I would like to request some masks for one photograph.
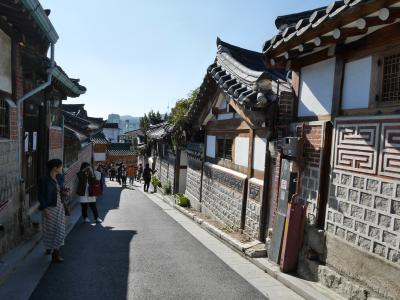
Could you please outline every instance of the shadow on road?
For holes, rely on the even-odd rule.
[[[126,299],[127,285],[129,269],[129,258],[130,244],[133,238],[137,234],[136,230],[116,230],[112,227],[107,227],[100,224],[84,224],[81,218],[66,240],[65,246],[61,250],[65,262],[61,264],[52,264],[29,299],[37,299],[92,299],[96,295],[98,299]],[[122,188],[116,187],[108,187],[103,196],[97,200],[100,217],[104,217],[110,210],[118,209]]]

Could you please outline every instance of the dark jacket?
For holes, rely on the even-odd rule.
[[[143,174],[142,176],[145,181],[149,181],[151,180],[152,170],[148,167],[147,167],[143,170]]]
[[[94,176],[94,175],[86,171],[87,172],[83,172],[81,171],[77,173],[78,180],[78,184],[76,192],[77,195],[81,196],[85,196],[85,195],[87,184],[92,185],[96,180]]]
[[[40,178],[39,182],[38,191],[39,209],[40,210],[46,209],[48,207],[55,207],[57,204],[57,199],[59,191],[57,186],[57,182],[53,180],[50,176],[45,176],[41,178]]]

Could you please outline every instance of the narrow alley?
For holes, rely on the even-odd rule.
[[[265,299],[266,291],[264,295],[251,284],[262,287],[262,292],[268,290],[275,298],[285,295],[285,299],[302,299],[277,281],[250,264],[242,257],[194,224],[190,220],[176,212],[186,225],[197,230],[195,238],[167,213],[173,208],[162,209],[140,191],[141,187],[123,189],[115,182],[108,182],[108,188],[98,202],[99,213],[105,219],[102,224],[86,224],[80,219],[66,240],[66,244],[63,248],[64,264],[51,264],[30,298],[34,300],[55,299],[91,299],[95,294],[97,299]],[[239,272],[251,272],[250,283],[233,270],[231,266],[240,268]],[[208,249],[206,245],[211,245],[218,253],[222,253],[227,260],[227,264]],[[205,247],[198,239],[205,241]]]

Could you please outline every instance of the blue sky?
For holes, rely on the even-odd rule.
[[[41,0],[43,7],[52,9],[50,18],[60,37],[56,47],[56,61],[73,78],[79,78],[89,91],[78,99],[69,99],[67,103],[85,103],[89,114],[93,116],[106,117],[110,113],[129,114],[135,116],[140,116],[152,109],[164,112],[180,98],[200,85],[208,66],[212,63],[215,56],[217,36],[227,42],[252,50],[261,51],[262,43],[276,33],[274,22],[276,16],[314,8],[329,4],[330,0],[281,0],[277,1],[265,0],[172,0],[168,1],[154,0],[118,0],[114,1],[96,0]]]

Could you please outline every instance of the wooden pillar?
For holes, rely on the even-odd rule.
[[[336,55],[335,68],[334,81],[332,99],[331,115],[332,119],[340,115],[341,101],[342,89],[344,73],[344,61],[343,56],[339,55],[337,57]]]

